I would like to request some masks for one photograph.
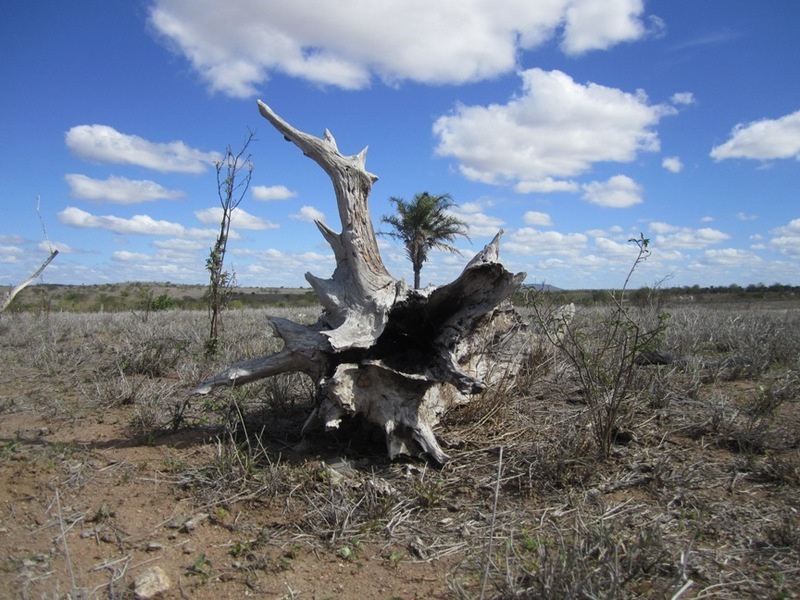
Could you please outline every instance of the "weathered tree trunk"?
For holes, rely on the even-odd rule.
[[[49,256],[33,274],[24,281],[11,289],[6,295],[0,304],[0,313],[4,312],[18,294],[37,278],[58,254],[59,250],[52,250]]]
[[[509,273],[497,260],[500,234],[471,260],[457,280],[436,289],[412,290],[388,273],[380,257],[368,207],[368,196],[377,177],[365,170],[366,149],[354,156],[342,156],[327,129],[322,140],[293,128],[259,100],[259,111],[275,128],[329,174],[334,187],[342,229],[339,234],[320,222],[315,223],[334,251],[336,266],[331,279],[320,279],[307,272],[305,276],[317,294],[324,310],[316,325],[305,326],[280,318],[267,319],[275,334],[284,341],[284,349],[275,354],[238,363],[194,388],[193,394],[207,394],[216,386],[240,385],[284,372],[300,371],[316,380],[317,405],[302,430],[320,424],[333,429],[344,419],[358,415],[385,431],[389,455],[426,453],[440,464],[448,460],[432,431],[443,412],[492,386],[502,385],[515,372],[527,349],[526,336],[518,334],[523,325],[508,301],[526,275]]]

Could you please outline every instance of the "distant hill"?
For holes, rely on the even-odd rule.
[[[546,283],[535,283],[533,284],[524,284],[521,286],[523,290],[546,291],[552,291],[556,292],[559,291],[563,291],[563,289]]]

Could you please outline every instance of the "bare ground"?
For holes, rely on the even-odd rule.
[[[133,598],[136,578],[152,567],[161,567],[171,581],[164,598],[744,598],[795,598],[800,590],[800,411],[798,407],[797,361],[776,360],[726,373],[696,364],[642,368],[636,397],[626,406],[610,457],[600,461],[586,415],[587,405],[578,381],[556,355],[541,354],[508,393],[487,396],[449,414],[437,432],[453,460],[438,470],[417,459],[390,463],[367,433],[348,440],[319,433],[302,443],[297,434],[310,403],[302,381],[286,378],[189,406],[173,432],[184,389],[218,366],[197,358],[203,339],[192,317],[174,315],[128,316],[11,316],[0,322],[0,350],[5,382],[0,398],[0,598]],[[252,348],[238,344],[218,361],[264,351],[270,340],[255,339]],[[730,317],[702,316],[719,340]],[[751,341],[767,317],[758,313],[752,328],[735,330]],[[788,310],[780,316],[782,329],[797,329],[797,314]],[[251,332],[260,316],[242,313],[242,328]],[[694,337],[705,336],[694,321]]]

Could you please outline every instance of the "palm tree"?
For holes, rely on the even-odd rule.
[[[383,216],[381,221],[392,226],[394,230],[390,232],[380,232],[402,241],[414,271],[414,289],[420,288],[420,274],[423,264],[428,258],[428,254],[431,249],[437,249],[455,253],[460,253],[455,247],[447,243],[454,241],[457,236],[467,237],[467,224],[448,212],[447,209],[456,206],[449,194],[431,196],[427,191],[414,196],[412,202],[406,202],[401,198],[391,197],[389,201],[396,205],[397,215]]]

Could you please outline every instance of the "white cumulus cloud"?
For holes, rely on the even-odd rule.
[[[644,9],[642,0],[608,0],[604,2],[596,0],[575,0],[568,5],[565,15],[565,34],[561,46],[567,54],[580,54],[590,50],[603,49],[623,41],[632,41],[643,37],[646,30],[640,18]]]
[[[292,214],[290,218],[297,220],[309,222],[314,222],[316,221],[325,222],[325,214],[311,206],[303,206],[298,213]]]
[[[235,208],[231,214],[231,227],[243,230],[267,230],[278,229],[279,225],[266,220],[251,214],[240,208]],[[205,225],[220,225],[224,210],[220,207],[212,207],[205,209],[195,211],[195,215],[200,222]]]
[[[553,225],[552,219],[547,213],[536,211],[526,211],[523,216],[523,220],[526,225],[537,227],[548,227]]]
[[[586,235],[579,233],[563,233],[555,231],[543,231],[530,227],[525,227],[512,232],[503,244],[503,249],[513,254],[550,256],[555,255],[579,256],[584,252],[588,239]]]
[[[683,164],[679,157],[665,157],[662,161],[662,167],[669,171],[673,173],[680,173],[683,169]]]
[[[653,243],[657,248],[667,250],[691,250],[702,249],[729,239],[729,235],[716,229],[706,227],[695,229],[677,226],[661,222],[652,222],[649,227],[649,231],[656,234]]]
[[[104,216],[98,216],[74,207],[68,207],[56,215],[62,224],[80,228],[91,228],[104,229],[120,234],[172,235],[181,235],[185,232],[185,228],[177,223],[161,220],[156,220],[147,215],[136,215],[130,218],[124,218],[110,215]]]
[[[770,241],[770,246],[782,253],[788,256],[800,256],[800,218],[791,220],[787,225],[775,229],[771,232],[774,236]]]
[[[164,199],[176,199],[184,197],[185,193],[179,190],[169,190],[157,183],[149,180],[133,180],[123,177],[111,176],[104,180],[94,179],[82,174],[66,174],[65,179],[71,188],[70,197],[89,201],[124,205]]]
[[[713,148],[710,155],[717,161],[734,158],[742,158],[760,160],[781,159],[794,158],[800,161],[800,110],[777,119],[766,119],[745,124],[739,124],[734,127],[729,140],[722,144]]]
[[[214,0],[155,0],[150,10],[150,24],[169,46],[184,56],[213,90],[237,97],[250,97],[275,72],[317,83],[348,89],[365,89],[376,76],[391,85],[404,80],[437,84],[458,84],[492,78],[515,69],[520,51],[534,49],[556,36],[564,52],[573,55],[639,39],[648,33],[642,21],[644,9],[643,0],[507,0],[501,7],[489,0],[462,0],[430,3],[425,0],[412,0],[363,3],[359,0],[340,0],[335,3],[320,3],[313,0],[241,0],[225,3]]]
[[[69,244],[57,241],[47,241],[41,241],[37,244],[37,248],[42,251],[50,253],[54,250],[58,250],[59,253],[67,254],[76,252]]]
[[[626,208],[642,202],[643,188],[632,179],[624,175],[616,175],[604,182],[591,182],[583,186],[583,199],[600,206],[615,208]]]
[[[143,253],[138,253],[122,250],[112,252],[112,260],[123,262],[131,262],[140,263],[149,262],[153,259],[151,256]]]
[[[607,258],[620,259],[631,259],[635,257],[638,251],[637,248],[630,243],[624,242],[620,242],[604,237],[598,237],[594,240],[597,253]]]
[[[673,104],[680,105],[691,105],[695,103],[695,98],[693,92],[680,92],[672,95],[670,99]]]
[[[470,202],[459,206],[455,206],[446,211],[467,224],[469,237],[488,237],[496,235],[499,230],[503,228],[504,221],[498,217],[492,216],[485,213],[482,204],[478,202]]]
[[[643,91],[631,93],[593,83],[580,84],[561,71],[546,71],[536,68],[522,72],[523,91],[507,103],[484,106],[457,106],[453,112],[436,120],[433,130],[438,139],[437,154],[457,159],[462,173],[470,179],[492,184],[516,183],[518,191],[544,191],[548,188],[559,189],[554,180],[561,181],[561,191],[575,190],[575,184],[562,180],[587,172],[595,162],[631,162],[642,152],[659,150],[659,140],[654,128],[663,116],[674,113],[675,109],[667,105],[651,105]]]
[[[21,248],[13,246],[0,245],[0,263],[7,264],[15,264],[20,262],[20,260],[25,254]]]
[[[141,137],[122,133],[110,126],[93,124],[76,126],[67,131],[65,137],[66,145],[78,157],[85,160],[106,163],[135,165],[162,172],[201,173],[210,165],[222,158],[221,154],[214,152],[204,152],[190,147],[180,140],[166,143],[151,142]]]
[[[207,245],[203,242],[189,239],[174,238],[166,240],[157,240],[152,242],[152,245],[160,249],[174,253],[189,254],[197,251],[206,249]]]
[[[534,181],[521,181],[514,186],[515,191],[522,193],[540,193],[563,192],[577,192],[580,188],[578,183],[574,181],[562,180],[556,180],[551,177],[546,177],[542,179]]]
[[[746,250],[734,248],[725,248],[723,249],[713,249],[705,250],[698,259],[698,263],[706,266],[725,267],[740,269],[746,266],[753,266],[764,262],[759,256]]]
[[[297,196],[297,192],[291,190],[285,186],[281,185],[270,186],[258,185],[252,187],[252,196],[254,200],[263,201],[286,200],[293,198]]]
[[[21,244],[25,242],[25,239],[21,236],[17,234],[0,234],[0,244]]]
[[[181,224],[164,220],[157,220],[147,215],[137,215],[127,218],[110,215],[94,215],[75,207],[68,207],[57,214],[57,218],[62,224],[73,227],[87,229],[100,229],[123,235],[160,235],[209,239],[214,239],[216,235],[215,229],[187,229]],[[236,239],[236,235],[232,232],[231,239]]]

